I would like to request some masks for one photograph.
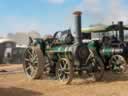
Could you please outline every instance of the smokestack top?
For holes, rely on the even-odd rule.
[[[80,11],[75,11],[73,14],[77,16],[79,16],[83,13]]]
[[[119,21],[118,24],[123,24],[123,21]]]

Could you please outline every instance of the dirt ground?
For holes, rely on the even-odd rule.
[[[0,66],[0,70],[6,70],[5,72],[0,72],[0,96],[128,96],[128,77],[126,76],[111,74],[110,72],[105,73],[105,75],[102,81],[100,82],[96,82],[88,81],[81,79],[74,79],[71,85],[65,85],[59,84],[61,83],[56,80],[33,80],[35,81],[29,80],[27,79],[22,71],[22,66],[20,65],[8,65],[6,66]],[[5,74],[6,72],[7,71],[7,74]]]

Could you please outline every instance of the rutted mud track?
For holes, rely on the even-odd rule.
[[[73,81],[71,85],[63,85],[58,82],[59,81],[53,80],[34,80],[36,81],[27,80],[22,72],[22,70],[21,65],[17,65],[13,66],[9,66],[6,68],[8,66],[5,66],[0,67],[0,70],[4,68],[10,70],[10,72],[16,73],[14,74],[9,74],[11,73],[5,74],[6,72],[1,72],[0,77],[0,96],[128,96],[128,77],[126,76],[120,76],[113,74],[112,74],[109,72],[105,73],[105,75],[102,81],[100,82],[93,82],[80,79],[74,80]],[[5,73],[3,74],[1,73]]]
[[[8,64],[6,65],[2,64],[1,66],[0,64],[0,75],[10,74],[14,74],[18,73],[23,72],[22,64]]]

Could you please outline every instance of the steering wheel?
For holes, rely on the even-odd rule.
[[[60,38],[61,37],[61,33],[62,32],[58,31],[54,33],[56,34],[53,35],[53,37],[55,40]]]

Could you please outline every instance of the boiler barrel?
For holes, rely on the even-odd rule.
[[[104,48],[100,50],[100,53],[104,56],[108,56],[108,57],[114,54],[123,54],[123,49],[121,48]]]

